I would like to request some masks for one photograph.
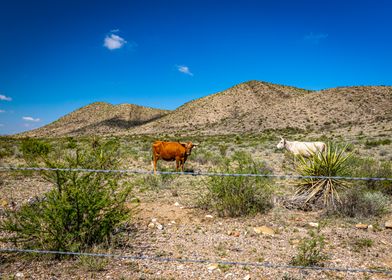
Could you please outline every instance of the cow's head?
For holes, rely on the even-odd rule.
[[[284,148],[286,143],[286,140],[285,139],[281,137],[281,139],[279,143],[277,144],[277,148],[280,149]]]
[[[199,146],[197,144],[193,144],[190,140],[190,142],[184,143],[185,142],[180,142],[180,143],[186,150],[186,152],[185,152],[187,156],[191,155],[192,148],[197,147],[195,146]]]

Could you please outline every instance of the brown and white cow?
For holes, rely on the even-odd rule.
[[[152,151],[153,155],[152,156],[153,162],[154,174],[156,174],[156,170],[157,162],[160,158],[166,161],[176,161],[176,170],[177,172],[180,166],[182,173],[184,170],[184,165],[187,159],[187,157],[191,155],[192,148],[198,145],[189,142],[185,143],[181,142],[175,142],[155,141],[152,145]]]

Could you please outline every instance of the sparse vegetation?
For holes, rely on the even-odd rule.
[[[137,211],[130,212],[135,217],[117,225],[108,238],[104,239],[97,251],[95,244],[83,250],[91,252],[111,252],[115,254],[133,255],[145,250],[153,256],[174,257],[190,257],[193,253],[210,258],[279,263],[293,259],[300,253],[295,251],[301,244],[309,222],[318,222],[326,241],[320,255],[329,255],[342,260],[341,266],[368,267],[376,266],[380,259],[388,257],[387,245],[377,240],[388,240],[389,229],[385,229],[384,223],[389,219],[391,204],[386,187],[388,182],[354,181],[351,188],[339,192],[342,203],[337,203],[332,215],[324,216],[325,211],[303,211],[286,207],[285,201],[294,191],[291,184],[299,181],[279,180],[274,181],[260,180],[260,191],[248,196],[248,192],[234,193],[236,187],[241,190],[246,186],[258,190],[256,178],[249,178],[249,183],[230,183],[234,188],[221,188],[228,196],[217,196],[205,204],[211,186],[209,177],[199,176],[168,175],[158,176],[122,174],[118,179],[118,192],[131,185],[135,186],[132,192],[138,197],[126,200],[126,209],[138,204]],[[275,150],[278,137],[276,130],[267,133],[251,134],[203,136],[190,136],[179,133],[167,135],[149,136],[100,137],[97,149],[106,144],[113,153],[119,169],[151,170],[151,143],[156,139],[190,141],[200,143],[187,162],[188,169],[202,172],[257,173],[292,174],[293,169],[285,169],[284,154]],[[60,267],[71,267],[79,275],[85,274],[95,278],[103,278],[110,274],[131,279],[144,277],[149,273],[168,270],[177,278],[199,272],[200,267],[177,264],[178,270],[173,270],[166,265],[153,264],[147,268],[138,262],[124,261],[118,267],[116,261],[91,257],[67,259],[60,261],[34,255],[28,258],[34,270],[49,271],[45,267],[50,263],[56,276],[66,278],[69,271]],[[364,141],[372,139],[365,127],[361,140],[330,133],[317,134],[317,129],[310,135],[292,135],[293,140],[349,142],[351,146],[346,148],[346,153],[352,152],[355,156],[348,160],[348,176],[390,177],[391,167],[387,158],[391,153],[392,145],[377,146],[370,149],[364,149]],[[26,173],[12,171],[0,177],[0,220],[6,220],[9,211],[18,211],[26,204],[39,205],[47,196],[50,184],[35,172]],[[83,153],[93,150],[90,136],[74,138],[39,139],[52,147],[47,156],[52,161],[57,158],[55,166],[67,166],[66,157],[74,157],[76,149]],[[4,270],[4,275],[16,275],[11,271],[20,271],[27,275],[31,268],[20,268],[19,264],[25,259],[20,255],[3,254],[0,259],[0,270]],[[22,143],[22,139],[6,139],[9,143],[0,142],[0,147],[5,147],[10,151],[4,160],[5,165],[30,165],[21,157],[15,156]],[[279,279],[315,279],[319,276],[316,272],[279,271],[272,278]],[[219,277],[241,271],[255,278],[263,277],[263,272],[253,274],[253,270],[246,270],[236,267],[220,266],[209,275]],[[232,207],[238,200],[240,205],[250,206],[255,201],[260,201],[260,192],[269,206],[260,210],[259,203],[248,212],[239,207]],[[265,225],[275,230],[275,236],[256,234],[254,228]],[[161,162],[160,171],[174,171],[173,162]],[[356,223],[372,224],[373,229],[365,230],[355,228]],[[276,252],[276,240],[292,244]],[[242,218],[227,218],[230,209]],[[0,230],[1,237],[10,237],[13,233]],[[207,209],[208,213],[196,208],[198,202]],[[233,194],[241,198],[221,201]],[[15,247],[13,243],[3,241],[2,246]],[[382,158],[377,155],[384,149],[388,154]],[[19,247],[33,247],[33,245],[18,243]],[[317,265],[333,265],[322,260]],[[351,192],[358,196],[346,200]],[[353,133],[358,133],[357,127],[353,125]],[[389,130],[384,135],[379,137],[388,138]],[[239,162],[245,163],[242,172]],[[45,160],[40,160],[40,165],[45,166]],[[350,257],[349,263],[342,255]],[[240,246],[246,243],[252,246]],[[167,278],[162,272],[162,279]]]
[[[222,144],[220,145],[219,146],[219,151],[221,156],[224,157],[226,156],[228,148],[228,145],[226,144]]]
[[[392,178],[392,161],[379,162],[374,159],[361,157],[356,156],[349,159],[350,171],[350,175],[354,177],[369,177],[388,178]],[[363,185],[372,190],[378,190],[390,195],[392,194],[392,181],[375,181],[370,180],[366,181],[361,181],[357,183]]]
[[[259,177],[252,177],[212,176],[208,181],[207,193],[201,198],[200,203],[202,207],[214,210],[221,216],[227,216],[232,217],[245,215],[260,212],[264,212],[272,207],[271,197],[272,193],[271,183],[267,179]],[[268,174],[269,170],[261,163],[257,163],[253,161],[249,154],[237,152],[228,160],[223,163],[217,171],[227,173],[259,173]]]
[[[325,238],[317,232],[313,231],[309,232],[310,237],[303,239],[300,243],[298,247],[298,254],[294,257],[292,259],[290,264],[298,266],[322,266],[323,262],[329,258],[324,252],[325,242]]]
[[[369,248],[373,246],[374,242],[372,239],[366,238],[355,238],[351,243],[352,246],[355,252],[360,252],[365,249]]]
[[[95,102],[79,109],[42,128],[22,134],[25,136],[38,137],[97,135],[105,136],[112,135],[120,135],[157,134],[175,136],[189,133],[206,135],[231,133],[235,134],[267,132],[272,131],[277,134],[284,135],[302,134],[320,131],[332,132],[334,129],[346,127],[354,133],[358,133],[359,129],[363,131],[380,129],[382,126],[386,126],[383,132],[391,127],[387,122],[389,114],[388,110],[390,102],[390,87],[342,87],[319,91],[314,91],[257,81],[249,81],[237,85],[218,93],[188,102],[171,112],[129,104],[114,105],[102,102]],[[323,108],[338,108],[332,115],[325,112]],[[389,145],[382,142],[369,142],[368,145]],[[369,110],[365,104],[372,104],[373,110]],[[352,111],[353,107],[362,109]],[[263,106],[254,106],[257,104],[266,104]],[[346,106],[349,100],[351,106]],[[387,138],[380,141],[388,141]],[[241,142],[240,138],[237,144]]]
[[[370,148],[375,147],[382,145],[390,145],[392,142],[392,140],[390,139],[379,139],[377,140],[366,140],[365,145],[366,148]]]
[[[353,187],[345,193],[342,197],[342,202],[334,209],[330,212],[337,214],[349,217],[369,217],[380,216],[388,212],[390,203],[389,197],[378,191],[372,191],[365,188],[357,187]]]
[[[32,138],[27,138],[22,141],[21,146],[21,148],[20,146],[24,158],[28,161],[37,160],[37,157],[42,158],[47,156],[51,150],[51,145],[45,141]]]
[[[80,266],[87,271],[92,272],[97,272],[104,271],[106,268],[109,262],[110,261],[106,258],[101,257],[89,256],[88,256],[83,255],[78,257],[78,261]],[[100,253],[100,250],[95,247],[93,248],[92,249],[92,253]]]

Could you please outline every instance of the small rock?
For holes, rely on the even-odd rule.
[[[290,244],[292,245],[296,245],[300,243],[300,240],[298,239],[292,239],[294,240],[290,240]]]
[[[369,231],[373,231],[374,229],[373,225],[369,225],[367,229]]]
[[[245,280],[250,280],[251,278],[249,273],[248,275],[247,275],[242,279]]]
[[[8,205],[8,201],[4,199],[0,200],[0,206],[4,208],[6,208]]]
[[[213,219],[213,216],[211,215],[205,215],[205,218],[212,219]]]
[[[228,231],[228,235],[230,236],[239,237],[240,236],[240,232],[238,231]]]
[[[130,202],[133,203],[140,203],[140,199],[138,197],[134,197],[132,198],[131,198]]]
[[[215,263],[213,264],[208,265],[207,270],[208,268],[208,271],[212,272],[213,271],[217,269],[218,269],[218,264]]]
[[[260,234],[269,235],[273,235],[275,234],[274,230],[266,226],[262,226],[260,227],[255,227],[253,228],[255,232],[255,233]]]
[[[389,243],[383,240],[380,240],[379,242],[384,245],[389,245]]]
[[[355,227],[359,229],[367,229],[368,227],[368,225],[366,224],[358,223],[360,224],[356,224]]]
[[[19,272],[15,274],[15,277],[21,278],[25,276],[24,275],[22,272]]]
[[[157,223],[156,227],[158,228],[156,229],[163,230],[163,228],[164,228],[162,224]]]
[[[311,222],[308,223],[308,224],[310,227],[317,228],[319,227],[319,223]]]
[[[155,224],[151,222],[151,223],[148,224],[148,228],[154,228],[155,226]]]
[[[178,271],[179,270],[181,270],[185,269],[185,265],[181,265],[177,266]]]
[[[392,229],[392,220],[389,220],[385,222],[385,228]]]
[[[224,278],[225,279],[229,279],[227,278],[231,277],[235,275],[233,273],[229,273],[225,275]]]
[[[156,218],[152,218],[151,222],[154,223],[158,222],[157,221],[157,219]]]
[[[179,202],[175,202],[174,205],[174,206],[179,207],[180,206]]]

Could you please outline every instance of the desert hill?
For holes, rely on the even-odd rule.
[[[309,131],[366,131],[370,130],[385,131],[392,131],[392,86],[365,86],[343,87],[315,91],[257,81],[249,81],[235,86],[223,91],[186,103],[173,111],[166,111],[125,104],[115,106],[105,103],[93,103],[59,119],[58,121],[38,129],[22,134],[28,136],[38,136],[85,135],[98,134],[102,135],[113,134],[121,135],[134,134],[177,133],[192,134],[196,133],[205,134],[251,133],[269,130],[299,129]]]
[[[113,105],[105,102],[95,102],[74,111],[62,117],[56,121],[48,125],[21,134],[22,136],[37,137],[65,136],[88,135],[101,134],[102,135],[115,134],[124,130],[128,130],[135,126],[139,126],[159,118],[167,114],[169,111],[151,108],[130,104]]]
[[[197,131],[204,134],[217,134],[251,132],[259,132],[267,130],[283,130],[289,128],[307,130],[366,129],[373,126],[382,129],[391,129],[392,119],[392,87],[378,86],[345,87],[314,91],[256,81],[249,81],[235,86],[229,89],[185,104],[174,111],[155,121],[135,128],[132,133],[151,133],[158,132],[165,133],[169,131]]]

